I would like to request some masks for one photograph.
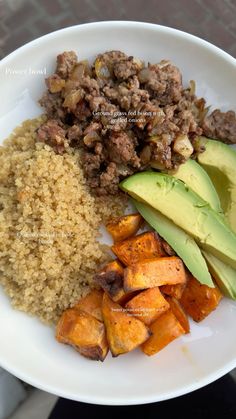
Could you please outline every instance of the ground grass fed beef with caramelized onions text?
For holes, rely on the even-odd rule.
[[[216,111],[206,118],[205,99],[195,97],[194,81],[187,89],[183,87],[180,70],[170,62],[164,60],[157,64],[145,65],[142,61],[118,51],[112,51],[98,55],[91,67],[87,61],[78,61],[76,52],[70,51],[58,55],[55,73],[46,79],[48,90],[40,100],[49,120],[38,129],[38,139],[50,145],[60,154],[70,147],[83,149],[83,169],[89,185],[99,195],[117,193],[119,182],[125,177],[154,165],[158,169],[173,169],[200,151],[196,139],[201,133],[232,143],[236,142],[236,120],[234,112],[224,113]]]

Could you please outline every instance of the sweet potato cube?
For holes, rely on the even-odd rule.
[[[174,256],[172,257],[165,257],[159,258],[147,259],[134,265],[127,267],[124,271],[124,287],[125,291],[132,291],[140,289],[145,289],[168,284],[172,284],[185,283],[186,279],[186,275],[185,270],[183,263],[180,258]]]
[[[147,325],[149,325],[157,319],[161,314],[169,309],[169,303],[165,299],[161,293],[158,287],[154,287],[146,290],[140,293],[129,301],[125,306],[128,312],[143,321]]]
[[[188,318],[184,310],[179,302],[176,298],[167,296],[166,299],[168,302],[171,310],[183,328],[186,334],[190,332],[190,326]]]
[[[102,321],[102,308],[103,292],[104,291],[95,289],[91,291],[86,295],[86,296],[82,298],[75,304],[73,308],[82,311],[91,315],[97,319],[97,320]]]
[[[125,312],[125,310],[118,304],[112,301],[108,295],[104,293],[103,302],[103,317],[106,329],[107,336],[109,347],[113,356],[117,356],[131,351],[147,340],[150,335],[149,329],[147,327],[143,322]]]
[[[141,215],[139,213],[127,215],[110,220],[106,225],[106,229],[111,235],[115,243],[116,242],[121,241],[126,239],[136,234],[139,229],[144,221]]]
[[[122,306],[125,306],[125,304],[137,295],[138,295],[139,291],[128,291],[126,292],[123,288],[123,295],[121,291],[119,298],[113,299],[113,301],[114,301]]]
[[[99,285],[114,301],[118,301],[124,296],[125,292],[123,288],[123,283],[124,269],[121,264],[118,260],[114,260],[105,265],[94,277],[95,283]]]
[[[135,292],[129,291],[126,292],[123,287],[123,280],[124,268],[118,260],[113,260],[115,261],[110,262],[98,272],[95,276],[95,280],[96,284],[100,285],[103,290],[112,298],[112,300],[120,304],[124,304],[135,295]]]
[[[140,347],[145,354],[150,356],[155,354],[161,350],[171,342],[178,337],[184,333],[184,330],[170,309],[163,314],[149,327],[153,335]]]
[[[166,255],[162,247],[162,242],[157,233],[153,232],[147,232],[131,238],[117,243],[112,246],[112,250],[116,256],[120,259],[123,264],[127,266],[131,265],[148,258],[161,257]]]
[[[206,285],[200,284],[200,282],[191,275],[189,275],[188,283],[187,284],[180,300],[180,302],[187,314],[192,317],[194,321],[199,322],[209,315],[218,305],[222,297],[220,290],[216,286],[215,288],[211,288]]]
[[[87,313],[72,308],[65,311],[62,315],[58,323],[56,330],[56,338],[59,342],[71,345],[82,355],[90,359],[103,361],[107,355],[108,349],[108,345],[106,337],[105,328],[104,324],[91,315]]]
[[[161,292],[166,295],[170,296],[177,299],[178,300],[180,299],[182,295],[186,285],[186,281],[185,283],[170,285],[165,285],[161,287]]]

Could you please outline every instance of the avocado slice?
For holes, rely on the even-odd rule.
[[[194,239],[170,220],[159,212],[148,205],[133,199],[132,201],[139,212],[148,223],[152,227],[168,242],[185,264],[191,273],[198,279],[200,283],[207,285],[210,287],[214,287],[214,285],[206,263],[197,244]]]
[[[210,178],[204,169],[194,160],[189,159],[183,164],[181,164],[176,172],[169,172],[169,174],[182,181],[207,202],[209,202],[210,206],[216,211],[220,213],[223,213],[221,206],[220,200],[218,196],[215,188]]]
[[[236,235],[224,221],[223,217],[211,208],[210,205],[181,181],[167,174],[152,172],[145,172],[137,173],[122,181],[120,185],[121,189],[133,197],[140,201],[148,204],[159,211],[192,236],[199,242],[202,247],[213,254],[221,260],[233,267],[236,268]]]
[[[198,154],[198,162],[201,164],[208,174],[213,182],[219,196],[224,213],[233,231],[236,233],[236,151],[227,145],[221,142],[201,137],[200,140],[205,147],[205,152]]]
[[[214,256],[207,252],[203,251],[203,254],[207,262],[210,271],[212,275],[220,289],[224,294],[225,295],[235,300],[236,300],[236,270],[235,270],[228,265],[227,265]]]
[[[217,194],[212,182],[207,173],[199,164],[192,160],[188,160],[186,163],[182,164],[178,170],[174,175],[176,177],[183,181],[204,199],[209,202],[212,208],[219,212],[221,212],[220,202]],[[218,286],[225,295],[233,299],[236,299],[236,270],[235,270],[212,255],[209,252],[203,251],[202,252],[206,260],[210,271]]]

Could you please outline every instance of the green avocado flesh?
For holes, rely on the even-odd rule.
[[[210,177],[218,193],[224,213],[233,231],[236,232],[236,151],[227,145],[219,141],[211,140],[201,137],[202,142],[205,146],[205,152],[198,154],[198,161]]]
[[[227,265],[214,256],[207,252],[203,251],[203,254],[208,264],[209,269],[218,286],[224,294],[225,295],[235,300],[236,300],[236,270]]]
[[[198,279],[200,283],[213,287],[214,286],[205,261],[197,244],[194,239],[177,226],[170,220],[159,212],[148,205],[138,201],[132,200],[138,211],[151,227],[152,227],[159,233],[161,237],[165,239],[183,261],[191,273]]]
[[[218,196],[212,182],[207,173],[199,164],[192,160],[188,160],[185,164],[181,165],[177,172],[174,175],[178,178],[183,181],[204,199],[209,202],[212,208],[221,213],[221,209]],[[233,299],[236,299],[236,270],[223,262],[208,252],[202,251],[203,254],[207,262],[209,270],[223,294]],[[222,180],[226,176],[220,176],[222,185]],[[217,174],[220,174],[219,169]]]
[[[220,213],[222,212],[220,200],[218,196],[215,188],[210,178],[206,172],[195,160],[189,159],[185,163],[180,165],[177,171],[173,173],[171,171],[169,174],[182,181],[207,202],[209,203],[212,208],[216,211]]]
[[[224,221],[223,217],[211,208],[210,205],[180,180],[176,179],[172,176],[161,173],[151,172],[142,172],[134,175],[124,180],[120,185],[121,189],[137,200],[148,204],[159,211],[168,218],[172,220],[175,224],[183,229],[197,240],[201,247],[213,254],[224,262],[235,268],[236,268],[236,235]]]

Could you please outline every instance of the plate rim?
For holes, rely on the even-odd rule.
[[[57,35],[63,32],[72,32],[76,29],[81,27],[85,28],[94,26],[94,28],[114,26],[118,25],[120,28],[125,27],[137,27],[144,28],[144,27],[155,30],[158,29],[163,32],[177,34],[181,37],[186,38],[186,37],[198,44],[204,46],[208,49],[210,48],[212,51],[220,55],[224,58],[231,61],[232,64],[236,66],[236,59],[230,54],[219,47],[204,39],[197,36],[181,30],[167,26],[163,25],[146,22],[131,20],[113,20],[107,20],[105,21],[101,21],[78,24],[63,28],[50,32],[24,44],[11,52],[5,57],[0,61],[0,67],[13,57],[19,55],[20,53],[33,45],[37,45],[43,40]]]
[[[191,384],[186,385],[167,393],[167,392],[161,394],[161,396],[152,396],[141,399],[139,398],[125,399],[117,397],[115,399],[104,397],[97,397],[92,394],[88,396],[83,396],[81,397],[77,394],[69,393],[65,391],[61,391],[60,388],[53,388],[47,384],[42,384],[36,379],[29,378],[22,372],[11,366],[6,362],[1,362],[1,367],[23,381],[39,389],[63,398],[79,402],[101,405],[117,406],[140,405],[169,400],[185,395],[202,388],[210,384],[224,376],[236,367],[236,356],[235,359],[229,362],[223,367],[208,375],[197,382],[195,381]]]

